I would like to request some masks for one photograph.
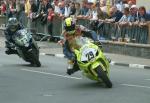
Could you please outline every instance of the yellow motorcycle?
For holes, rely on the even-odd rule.
[[[81,70],[83,75],[90,79],[100,82],[102,82],[107,86],[105,87],[112,88],[112,82],[110,80],[109,75],[110,71],[109,66],[109,62],[103,53],[100,47],[93,42],[93,41],[88,38],[84,37],[78,37],[74,39],[73,45],[74,45],[72,49],[74,52],[76,56],[77,62],[77,63],[79,66],[80,70]]]

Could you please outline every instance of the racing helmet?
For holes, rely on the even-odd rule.
[[[9,28],[11,32],[15,32],[17,29],[19,24],[18,20],[14,17],[10,18],[9,17],[8,24],[8,28]]]
[[[64,29],[66,30],[67,34],[72,35],[75,33],[75,21],[70,17],[69,17],[65,19],[64,24]]]

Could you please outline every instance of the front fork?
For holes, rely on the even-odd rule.
[[[103,64],[99,62],[101,61],[96,61],[96,62],[92,64],[90,68],[92,68],[90,70],[94,76],[98,77],[97,70],[96,70],[99,65],[101,68],[102,69],[104,69],[102,70],[107,72],[107,70],[103,65]]]

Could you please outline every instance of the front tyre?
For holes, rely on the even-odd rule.
[[[37,48],[33,46],[32,45],[32,49],[29,53],[29,54],[31,58],[31,65],[33,65],[35,67],[41,67],[41,64],[39,60],[39,52],[38,48]]]
[[[97,70],[98,77],[101,79],[103,79],[101,80],[105,83],[106,87],[111,88],[112,88],[112,83],[108,77],[106,73],[107,72],[104,72],[102,68],[99,66],[98,66],[96,70]]]
[[[32,60],[31,64],[35,67],[41,67],[41,64],[39,60],[39,54],[36,54],[32,53]]]
[[[32,59],[31,65],[33,65],[35,67],[41,67],[41,64],[39,60],[36,56],[36,55],[33,54]]]

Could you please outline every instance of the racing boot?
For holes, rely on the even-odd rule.
[[[18,54],[17,50],[16,50],[9,48],[4,52],[9,55],[12,54]]]
[[[80,70],[77,63],[72,61],[73,60],[69,60],[68,63],[67,74],[70,75],[79,70]]]

